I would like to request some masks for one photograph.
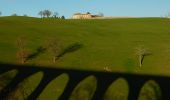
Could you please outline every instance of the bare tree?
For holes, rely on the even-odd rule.
[[[18,60],[19,58],[20,63],[24,64],[25,63],[28,56],[29,55],[27,50],[26,49],[26,41],[25,37],[19,37],[17,40],[17,49],[18,47],[17,56]]]
[[[22,15],[25,17],[28,17],[28,15],[26,14]]]
[[[65,16],[61,16],[61,19],[65,19]]]
[[[103,17],[104,17],[104,14],[100,12],[99,11],[98,16]]]
[[[140,47],[137,47],[135,52],[138,57],[139,65],[140,69],[142,66],[142,62],[143,64],[144,57],[151,54],[147,49],[142,46],[138,46]]]
[[[19,16],[15,13],[10,16]]]
[[[170,18],[170,12],[168,12],[168,13],[164,15],[164,18]]]
[[[53,16],[55,17],[53,18],[57,18],[59,14],[57,13],[59,12],[54,12]]]
[[[85,13],[88,14],[92,14],[89,12]]]
[[[52,14],[53,13],[49,10],[44,10],[43,12],[43,16],[44,14],[47,18],[51,16]]]
[[[170,17],[170,11],[167,16],[168,16],[169,19]]]
[[[57,58],[59,53],[61,49],[60,45],[59,40],[54,38],[50,38],[47,42],[47,47],[46,47],[49,52],[50,54],[51,52],[52,58],[53,63],[56,63]]]
[[[46,14],[43,10],[43,14],[42,12],[43,16],[44,19],[46,16]]]
[[[41,16],[42,19],[43,15],[43,11],[41,11],[37,14]]]

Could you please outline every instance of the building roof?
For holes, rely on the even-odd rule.
[[[89,13],[84,14],[80,13],[76,13],[73,15],[91,15],[91,13],[87,12]]]
[[[76,13],[73,15],[81,15],[81,13]]]

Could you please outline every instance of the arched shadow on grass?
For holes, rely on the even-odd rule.
[[[154,80],[160,87],[162,94],[162,100],[169,100],[170,96],[169,94],[170,86],[169,88],[170,81],[170,77],[166,76],[158,76],[150,75],[134,74],[126,73],[114,72],[110,73],[106,72],[90,71],[69,69],[53,68],[50,68],[46,66],[42,66],[24,65],[6,64],[0,63],[0,74],[1,74],[10,70],[16,69],[18,72],[11,82],[0,91],[0,98],[2,98],[2,100],[7,96],[13,91],[17,88],[18,84],[28,77],[38,72],[43,72],[43,76],[39,84],[27,99],[30,100],[35,100],[42,92],[47,85],[53,80],[60,75],[64,73],[68,74],[69,78],[68,84],[66,86],[63,93],[62,94],[59,98],[58,100],[68,100],[75,87],[85,78],[91,75],[93,75],[97,80],[97,85],[96,90],[93,96],[92,100],[102,100],[105,93],[108,88],[112,82],[120,77],[124,78],[127,82],[129,87],[129,91],[128,100],[137,100],[141,89],[144,83],[148,81],[149,80]]]

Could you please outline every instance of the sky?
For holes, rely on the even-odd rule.
[[[73,14],[78,12],[83,13],[90,12],[93,14],[103,13],[106,16],[120,16],[139,17],[156,17],[165,16],[169,11],[170,13],[170,0],[0,0],[0,12],[2,12],[2,15],[5,16],[12,15],[13,13],[17,13],[18,15],[22,15],[26,14],[30,16],[38,17],[38,12],[41,10],[48,9],[54,12],[58,12],[60,16],[64,15],[65,16],[68,18],[72,16]]]

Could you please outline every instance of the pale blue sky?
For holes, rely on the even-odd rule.
[[[48,9],[55,12],[58,12],[60,16],[63,15],[64,15],[67,17],[71,17],[73,13],[78,12],[84,13],[89,12],[90,12],[94,14],[98,14],[100,12],[104,13],[104,15],[109,16],[125,16],[144,17],[156,17],[163,16],[169,12],[170,12],[170,0],[0,0],[0,10],[2,13],[2,15],[11,15],[12,13],[16,13],[20,15],[21,15],[25,14],[33,16],[38,16],[37,13],[41,10]]]

